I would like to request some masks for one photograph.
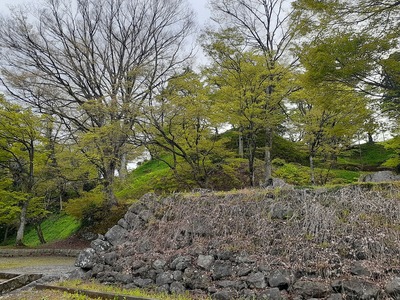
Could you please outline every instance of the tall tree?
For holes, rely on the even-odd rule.
[[[16,245],[22,245],[22,241],[27,220],[29,207],[31,203],[36,202],[40,199],[35,191],[39,178],[38,165],[43,165],[46,159],[46,151],[42,148],[41,123],[41,119],[37,116],[29,109],[24,109],[17,105],[7,102],[4,98],[0,98],[0,167],[5,170],[12,181],[12,188],[11,192],[17,192],[9,195],[12,199],[18,199],[18,203],[20,207],[19,222],[16,240]]]
[[[290,25],[290,17],[293,12],[290,7],[288,1],[282,0],[211,0],[210,2],[212,7],[215,21],[225,28],[236,28],[245,39],[249,47],[259,50],[264,58],[265,62],[265,67],[270,73],[269,82],[276,82],[275,73],[275,69],[280,65],[292,65],[296,61],[291,58],[289,51],[294,35],[293,29],[297,27]],[[272,183],[272,167],[271,160],[272,138],[276,127],[281,124],[271,123],[265,125],[265,184],[268,185]],[[268,106],[271,101],[270,99],[276,98],[276,94],[275,86],[272,84],[266,88],[265,99],[265,105]]]
[[[220,110],[224,111],[223,120],[232,125],[239,135],[239,142],[243,139],[246,143],[250,180],[251,185],[255,186],[255,172],[254,165],[257,147],[257,138],[264,132],[266,127],[272,127],[282,123],[284,118],[283,109],[283,101],[285,94],[287,82],[284,77],[287,73],[287,69],[275,63],[275,68],[271,69],[266,63],[265,58],[257,49],[246,49],[246,45],[244,40],[236,29],[229,28],[218,32],[207,31],[203,37],[203,46],[206,53],[211,59],[211,65],[204,70],[208,83],[213,91],[213,95]],[[272,85],[274,89],[274,93],[270,95],[268,91]]]
[[[103,181],[107,205],[111,206],[117,203],[113,190],[115,172],[123,159],[126,145],[136,123],[140,121],[139,112],[144,103],[151,102],[156,91],[172,73],[188,59],[191,51],[184,51],[187,36],[191,33],[193,27],[191,10],[187,6],[185,0],[158,0],[154,1],[136,0],[90,0],[84,1],[46,0],[39,6],[27,9],[20,8],[13,10],[11,16],[2,18],[0,22],[1,68],[2,75],[1,80],[11,94],[42,112],[55,116],[77,143],[83,143],[81,150],[97,168]]]

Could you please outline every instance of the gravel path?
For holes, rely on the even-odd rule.
[[[5,273],[28,274],[42,274],[46,276],[51,276],[62,275],[77,269],[74,267],[75,259],[74,257],[0,257],[0,272]]]

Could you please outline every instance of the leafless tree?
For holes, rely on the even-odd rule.
[[[13,96],[36,108],[40,112],[56,116],[64,125],[74,140],[82,145],[81,149],[98,169],[104,184],[107,203],[110,207],[117,203],[113,190],[114,175],[123,156],[125,147],[136,123],[140,121],[140,109],[144,103],[151,101],[158,88],[165,83],[166,78],[190,58],[191,52],[186,41],[193,29],[193,14],[184,0],[46,0],[36,7],[14,9],[9,17],[2,17],[0,21],[0,37],[1,81]]]

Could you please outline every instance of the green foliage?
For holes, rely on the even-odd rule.
[[[104,201],[104,197],[99,186],[99,188],[93,190],[88,192],[82,192],[78,198],[70,199],[65,205],[65,212],[69,215],[83,222],[83,224],[87,225],[91,224],[94,212],[99,209],[103,205]]]
[[[302,166],[298,164],[290,163],[285,163],[282,165],[283,161],[274,159],[273,164],[277,166],[273,173],[275,177],[281,178],[286,182],[290,184],[298,185],[302,186],[309,185],[310,181],[310,173],[309,168]]]

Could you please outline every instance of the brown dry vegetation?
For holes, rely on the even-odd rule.
[[[151,247],[153,255],[173,253],[199,253],[205,251],[244,253],[252,256],[270,268],[283,267],[324,277],[332,277],[341,276],[349,272],[350,261],[361,260],[365,266],[369,265],[378,277],[383,277],[400,265],[400,190],[398,184],[375,185],[359,185],[333,189],[303,190],[289,189],[275,190],[248,190],[224,193],[209,193],[201,195],[176,195],[163,200],[161,205],[156,203],[154,223],[150,220],[145,231],[140,230],[131,232],[132,244],[126,243],[120,246],[120,251],[141,253],[138,249],[147,243]]]

